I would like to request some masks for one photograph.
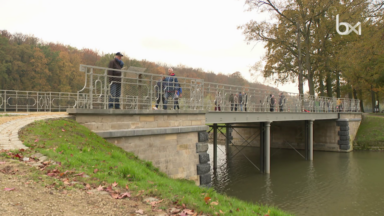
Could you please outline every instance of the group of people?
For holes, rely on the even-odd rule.
[[[168,76],[166,77],[163,75],[161,79],[156,83],[157,89],[157,97],[156,105],[153,109],[157,110],[161,100],[163,104],[163,109],[167,110],[167,106],[169,98],[173,98],[174,104],[174,109],[180,109],[178,101],[182,96],[182,89],[174,73],[172,68],[168,68]],[[121,95],[121,76],[122,74],[120,70],[123,68],[124,64],[122,60],[123,55],[119,52],[117,52],[114,59],[110,61],[108,67],[112,69],[108,70],[108,74],[110,87],[109,106],[108,104],[109,109],[120,109],[120,104],[119,99]],[[113,69],[118,69],[114,71]]]
[[[284,107],[286,100],[285,96],[283,92],[279,93],[279,99],[278,103],[279,107],[279,111],[282,112],[284,111]],[[276,100],[273,94],[270,94],[270,95],[267,101],[269,103],[270,107],[270,112],[274,112],[275,111],[276,101]]]
[[[182,89],[178,80],[174,73],[172,68],[168,68],[168,75],[170,75],[166,77],[164,76],[157,82],[156,87],[156,96],[157,98],[155,107],[152,109],[157,110],[161,101],[163,104],[163,109],[166,110],[167,108],[168,101],[170,97],[173,99],[174,103],[174,109],[180,109],[179,104],[179,100],[182,96]]]
[[[231,93],[229,97],[229,101],[231,105],[231,111],[243,111],[247,111],[247,107],[248,97],[246,93],[244,92],[240,92],[235,94]],[[244,110],[243,109],[244,107]]]

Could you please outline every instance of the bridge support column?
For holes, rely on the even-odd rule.
[[[313,120],[307,120],[309,121],[305,121],[305,133],[306,137],[305,144],[305,156],[306,160],[312,161],[313,159]]]
[[[263,173],[270,173],[270,126],[271,122],[261,122],[260,125],[260,171]]]
[[[217,132],[218,128],[217,124],[213,124],[213,169],[216,170],[217,168]]]
[[[230,131],[231,129],[230,124],[226,124],[226,150],[227,158],[229,157],[230,153],[229,144],[230,146],[231,140],[231,131]]]

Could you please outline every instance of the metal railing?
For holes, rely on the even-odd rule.
[[[7,112],[65,112],[67,108],[72,108],[77,106],[78,93],[56,92],[49,92],[29,91],[7,90],[0,90],[0,111]]]
[[[64,111],[68,108],[103,109],[150,110],[154,109],[163,110],[192,110],[238,112],[324,112],[360,112],[359,100],[344,98],[334,98],[304,95],[279,91],[272,91],[249,87],[206,82],[202,79],[144,73],[143,70],[132,70],[136,68],[125,70],[116,70],[108,75],[110,68],[106,68],[86,65],[80,65],[80,71],[84,72],[85,85],[78,93],[50,92],[16,91],[0,90],[0,111]]]

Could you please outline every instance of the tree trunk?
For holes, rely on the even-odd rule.
[[[332,81],[333,81],[331,76],[331,72],[328,70],[327,69],[326,81],[327,97],[331,97],[333,96],[332,87]]]
[[[336,88],[337,98],[340,98],[341,97],[340,84],[340,73],[337,69],[336,74],[336,79],[337,83],[335,84],[337,84]]]
[[[299,90],[299,94],[302,95],[304,94],[303,87],[303,77],[302,70],[301,53],[301,48],[300,31],[300,26],[298,21],[297,24],[297,28],[298,32],[297,35],[298,51],[298,56],[299,72],[299,87],[298,85]]]
[[[320,96],[325,96],[324,87],[323,76],[321,72],[319,74],[319,84]]]
[[[307,77],[309,90],[309,94],[313,96],[314,94],[314,86],[313,75],[313,71],[311,70],[310,57],[310,49],[309,30],[308,30],[305,37],[306,48],[305,53],[306,51],[306,61]],[[309,29],[310,26],[306,27]]]
[[[371,85],[371,93],[372,107],[372,113],[376,112],[375,111],[375,93],[372,88],[374,87]]]
[[[380,114],[380,102],[379,91],[378,93],[377,91],[376,96],[378,103],[378,111]]]
[[[357,97],[357,93],[355,88],[353,88],[353,98],[355,99],[359,99]]]
[[[362,112],[364,112],[363,100],[363,96],[361,88],[359,91],[360,106],[361,113]]]

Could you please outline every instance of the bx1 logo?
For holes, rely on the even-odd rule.
[[[349,35],[353,30],[356,34],[361,35],[361,23],[359,22],[354,26],[351,25],[351,24],[344,22],[339,23],[339,13],[336,17],[336,30],[338,34],[343,35]],[[345,26],[346,30],[343,32],[340,31],[339,28],[341,25]],[[356,28],[359,27],[357,32]]]

